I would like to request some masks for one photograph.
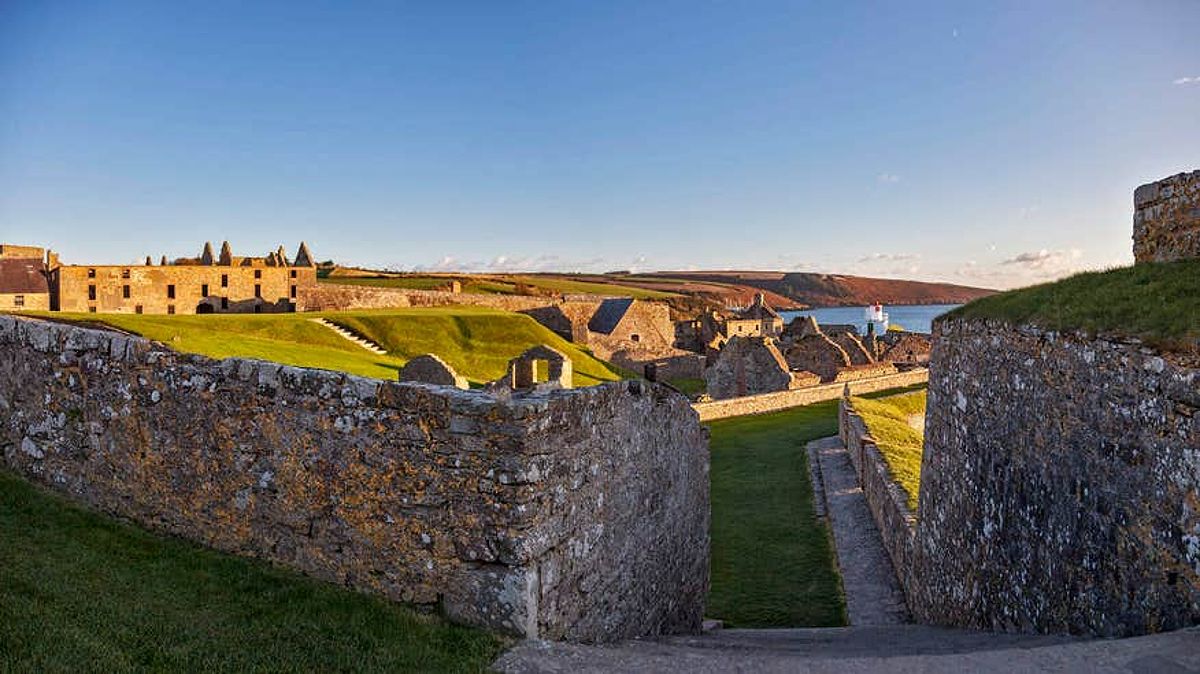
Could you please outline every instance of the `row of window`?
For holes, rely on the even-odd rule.
[[[88,299],[94,302],[97,298],[97,287],[93,284],[89,284],[88,289]],[[168,299],[175,299],[176,295],[175,284],[168,284],[166,290]],[[122,285],[122,297],[128,300],[131,296],[131,285]],[[208,297],[209,293],[209,288],[208,284],[201,284],[201,296]],[[262,298],[261,284],[255,284],[254,289],[254,295],[258,298]],[[290,297],[294,299],[297,297],[297,286],[291,284],[290,289]]]
[[[123,269],[121,275],[122,279],[129,279],[131,276],[131,269]],[[96,278],[96,269],[92,268],[89,268],[87,274],[87,278]],[[262,278],[262,269],[254,269],[254,278],[258,279]],[[228,274],[222,274],[222,287],[226,287],[228,283]],[[297,278],[297,270],[293,269],[290,272],[290,278]]]

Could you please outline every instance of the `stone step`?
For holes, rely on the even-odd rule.
[[[312,321],[332,330],[340,336],[377,355],[386,355],[388,351],[380,345],[344,327],[323,318],[313,318]]]

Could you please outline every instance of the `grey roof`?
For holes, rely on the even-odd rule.
[[[43,271],[44,266],[42,260],[35,258],[10,258],[0,260],[0,293],[13,294],[34,294],[49,293],[48,281]]]
[[[617,326],[624,317],[634,302],[633,298],[613,298],[603,300],[589,322],[588,327],[590,331],[609,335]]]

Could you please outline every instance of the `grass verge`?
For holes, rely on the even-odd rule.
[[[1060,281],[995,295],[974,301],[949,313],[950,317],[1000,320],[1012,324],[1030,324],[1055,331],[1076,330],[1091,334],[1110,333],[1139,338],[1161,348],[1200,352],[1200,312],[1195,311],[1200,293],[1200,259],[1168,263],[1147,263],[1105,271],[1081,273]]]
[[[858,397],[852,398],[855,411],[859,413],[881,453],[892,477],[905,490],[908,506],[913,513],[917,513],[924,434],[909,422],[915,416],[924,416],[927,397],[927,391],[917,391],[874,400]]]
[[[485,631],[451,625],[440,619],[383,600],[325,584],[261,562],[219,553],[178,539],[162,537],[75,506],[0,469],[0,671],[377,671],[482,672],[505,644]]]

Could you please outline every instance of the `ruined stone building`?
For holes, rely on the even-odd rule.
[[[773,308],[766,304],[764,295],[760,292],[749,307],[729,313],[709,311],[692,321],[682,321],[675,326],[675,342],[678,347],[705,354],[711,359],[715,357],[732,337],[755,337],[766,336],[776,338],[782,335],[784,328],[784,320]]]
[[[19,246],[0,244],[0,310],[50,310],[51,300],[49,280],[45,265],[45,250],[37,247]]]
[[[295,311],[299,289],[316,284],[316,270],[312,255],[305,243],[301,243],[294,260],[289,260],[282,246],[262,257],[233,256],[229,242],[224,242],[219,256],[214,256],[211,244],[206,243],[200,257],[181,258],[169,263],[164,256],[156,266],[148,256],[143,265],[63,265],[56,254],[39,248],[4,246],[5,251],[12,249],[15,262],[4,264],[4,277],[0,284],[0,294],[13,296],[13,304],[20,298],[25,308],[31,308],[29,290],[42,287],[36,281],[36,275],[45,279],[45,309],[68,312],[162,314],[232,313],[274,313]],[[7,288],[18,288],[10,294]]]
[[[792,368],[779,350],[773,337],[742,337],[734,335],[725,346],[712,364],[704,373],[708,395],[716,400],[780,391],[784,391],[820,383],[820,377],[813,373]]]

